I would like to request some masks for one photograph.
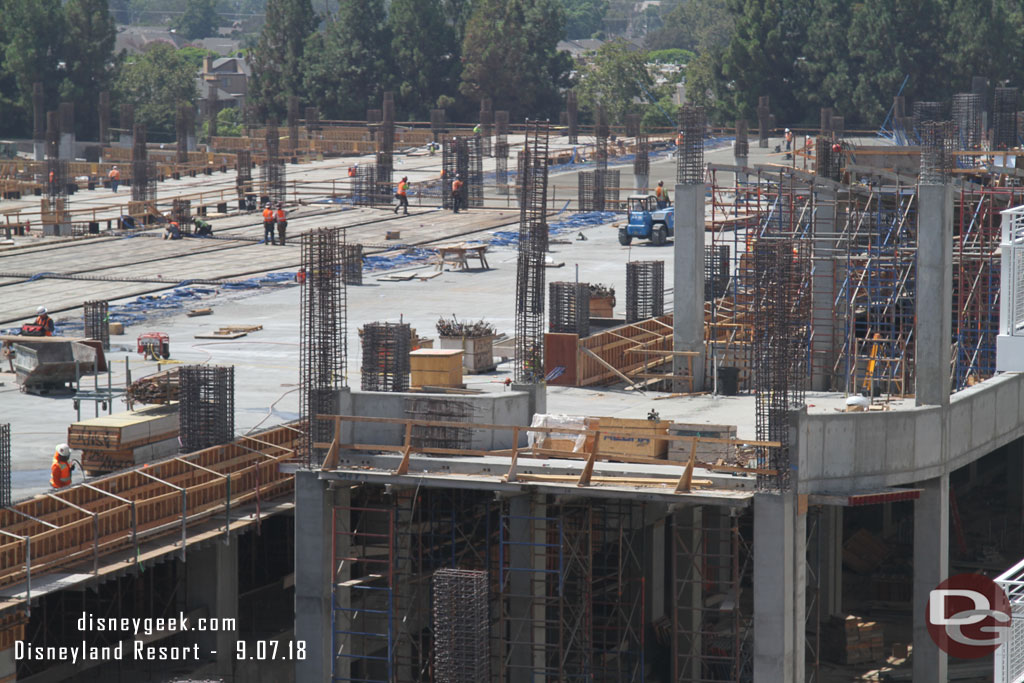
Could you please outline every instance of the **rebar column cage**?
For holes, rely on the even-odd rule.
[[[704,301],[712,301],[725,295],[727,290],[730,276],[729,267],[729,246],[725,244],[713,244],[705,246],[705,260],[704,265],[705,277]]]
[[[404,411],[407,418],[418,420],[442,422],[467,422],[467,427],[413,425],[410,434],[411,444],[414,449],[436,448],[443,449],[467,449],[471,447],[473,433],[470,424],[474,419],[473,405],[464,400],[453,398],[417,397],[405,399]]]
[[[582,212],[612,210],[619,200],[620,169],[610,170],[583,171],[578,172],[578,210]]]
[[[45,99],[42,82],[35,82],[33,85],[32,100],[33,110],[33,140],[37,142],[44,142],[46,134],[46,122]]]
[[[280,155],[280,137],[277,122],[272,120],[267,124],[265,138],[266,160],[260,168],[261,172],[261,195],[267,198],[272,203],[284,203],[286,199],[286,174],[284,162]]]
[[[981,143],[981,122],[983,107],[982,97],[974,93],[959,93],[953,95],[952,104],[952,119],[958,130],[958,145],[960,149],[971,150],[979,148]]]
[[[366,391],[399,392],[407,391],[409,387],[410,357],[412,342],[410,325],[406,323],[374,322],[363,326],[362,341],[361,390]]]
[[[378,197],[377,192],[377,168],[375,164],[366,164],[358,167],[352,185],[353,199],[353,203],[360,206],[372,206],[383,199]]]
[[[179,403],[181,452],[188,453],[229,442],[234,439],[234,366],[189,365],[179,368]]]
[[[430,125],[433,141],[435,143],[437,143],[439,138],[445,131],[445,109],[441,108],[430,109]]]
[[[468,192],[468,198],[467,207],[482,208],[484,204],[484,186],[483,165],[482,161],[484,153],[482,147],[482,139],[477,136],[465,138],[467,170],[465,177],[465,186]]]
[[[220,111],[220,103],[218,93],[218,88],[214,87],[209,89],[209,95],[205,103],[205,114],[207,125],[208,151],[214,150],[214,138],[219,135],[218,124],[218,115]]]
[[[956,128],[953,122],[924,121],[919,130],[921,141],[920,166],[919,182],[923,185],[944,184],[948,182],[950,172],[955,161],[953,155],[954,146],[956,142]]]
[[[10,423],[0,424],[0,509],[12,506],[12,471],[10,441]]]
[[[789,488],[790,478],[789,442],[790,412],[803,405],[808,361],[810,333],[810,245],[807,241],[762,236],[754,245],[754,296],[753,351],[755,394],[756,428],[758,441],[779,441],[780,447],[759,447],[757,454],[758,468],[775,469],[774,475],[758,475],[758,487],[763,490],[783,490]]]
[[[289,140],[288,148],[292,156],[297,155],[299,138],[299,120],[300,104],[298,96],[289,96],[287,107],[287,120]]]
[[[180,199],[176,198],[172,200],[171,216],[171,220],[177,222],[181,230],[187,232],[191,223],[191,200],[187,199]]]
[[[363,281],[363,244],[349,244],[347,243],[343,245],[342,262],[342,276],[346,285],[362,285]]]
[[[304,120],[306,129],[307,139],[311,141],[315,139],[320,129],[320,121],[319,108],[314,106],[305,107],[305,118]]]
[[[768,148],[769,130],[771,124],[770,101],[769,96],[759,96],[756,112],[758,121],[759,148]]]
[[[640,126],[640,115],[636,113],[629,113],[625,115],[624,133],[626,137],[635,137],[639,134]]]
[[[306,438],[300,443],[299,452],[305,456],[310,467],[320,462],[312,443],[329,441],[332,429],[326,421],[311,420],[316,415],[333,414],[337,409],[336,392],[346,385],[347,293],[342,268],[343,255],[346,249],[344,228],[318,228],[301,234],[300,344],[300,418],[306,426]]]
[[[704,178],[703,157],[703,138],[705,127],[705,115],[703,107],[693,106],[685,106],[680,109],[680,131],[682,135],[682,140],[676,153],[676,184],[691,185],[702,183]]]
[[[395,124],[394,92],[386,91],[383,95],[380,124],[377,128],[375,139],[376,153],[377,188],[375,193],[381,203],[390,203],[392,194],[392,188],[394,161],[393,156]]]
[[[664,315],[664,261],[632,261],[626,263],[626,323],[633,323],[650,318]]]
[[[442,167],[444,172],[441,191],[443,209],[454,208],[450,190],[452,181],[459,176],[463,180],[462,197],[464,208],[483,208],[483,178],[481,144],[479,135],[470,137],[453,137],[444,139],[442,153]]]
[[[98,141],[101,148],[109,143],[110,113],[110,95],[109,91],[103,91],[99,93],[98,106]]]
[[[843,138],[845,134],[845,117],[843,116],[833,114],[831,121],[831,125],[832,135],[834,139],[839,140]]]
[[[188,139],[190,135],[194,134],[194,111],[191,104],[184,102],[179,104],[176,110],[175,126],[176,132],[176,162],[180,164],[184,164],[188,162]]]
[[[83,303],[84,334],[86,338],[102,341],[103,350],[109,350],[110,346],[109,337],[109,303],[105,300],[91,300]]]
[[[435,571],[432,579],[433,599],[434,669],[435,680],[451,683],[478,683],[489,680],[489,579],[487,571],[442,568]]]
[[[604,211],[606,207],[605,190],[607,186],[608,164],[608,147],[609,127],[604,107],[598,104],[595,109],[595,147],[593,156],[595,161],[594,179],[592,185],[592,197],[590,208],[580,210]]]
[[[243,199],[248,195],[253,193],[252,174],[252,154],[251,150],[241,149],[236,152],[236,191],[239,199]]]
[[[745,119],[738,119],[735,124],[735,134],[734,157],[737,158],[747,159],[749,155],[748,123]]]
[[[941,102],[929,101],[917,101],[913,103],[912,112],[913,128],[918,137],[921,135],[922,127],[925,122],[930,122],[942,120],[942,111],[943,107]]]
[[[492,156],[491,137],[493,133],[494,115],[492,107],[492,100],[484,97],[481,101],[481,107],[479,115],[480,119],[481,135],[481,154],[484,156]]]
[[[588,283],[570,282],[550,282],[549,287],[549,332],[554,333],[562,333],[575,334],[581,337],[589,337],[590,327],[590,291]]]
[[[146,144],[146,131],[144,125],[135,125],[133,132],[133,140],[131,172],[132,201],[155,201],[157,197],[156,182],[156,165],[148,159],[148,152]]]
[[[1018,146],[1017,116],[1019,97],[1018,88],[1014,87],[995,88],[992,117],[992,150],[1005,150],[1014,148]]]
[[[636,124],[635,145],[635,150],[633,170],[635,176],[648,177],[650,172],[650,161],[649,157],[650,149],[649,137],[647,133],[643,131],[641,122],[638,119]],[[638,192],[646,188],[637,188]]]
[[[571,88],[566,95],[566,110],[567,128],[568,144],[578,144],[578,103],[576,91]]]
[[[829,138],[822,136],[818,136],[815,140],[815,175],[833,180],[838,182],[840,179],[842,160],[842,153],[833,151],[834,142]]]
[[[543,346],[545,291],[545,260],[548,247],[548,227],[546,221],[547,188],[548,180],[548,122],[528,121],[526,125],[526,142],[519,161],[522,169],[519,186],[520,216],[516,280],[515,329],[515,356],[514,379],[520,383],[540,383],[544,377],[544,359]]]
[[[824,107],[819,109],[819,135],[825,137],[830,137],[832,132],[832,126],[831,121],[833,113],[833,109],[829,107]]]
[[[508,195],[508,168],[509,146],[508,142],[509,114],[508,110],[500,110],[495,112],[495,144],[494,149],[496,194],[503,196]]]

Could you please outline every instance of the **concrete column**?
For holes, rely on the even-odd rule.
[[[218,539],[213,545],[190,551],[186,565],[188,588],[187,606],[190,610],[206,606],[210,618],[238,620],[238,547],[236,542],[227,545]],[[208,652],[216,651],[217,675],[233,680],[233,668],[235,653],[235,643],[238,637],[237,630],[216,630],[196,633],[200,649]]]
[[[823,506],[817,525],[817,532],[808,539],[808,561],[813,562],[818,573],[819,595],[822,621],[826,621],[832,616],[842,615],[842,557],[843,527],[842,518],[843,508],[835,506]]]
[[[755,494],[754,502],[754,680],[776,683],[804,683],[805,653],[806,517],[799,512],[796,493],[785,492],[780,494]]]
[[[13,646],[4,650],[0,651],[0,681],[16,681],[16,663],[14,657],[14,648]]]
[[[747,156],[734,156],[734,162],[737,167],[746,168],[748,164],[749,160]],[[737,171],[736,176],[736,182],[739,184],[745,184],[747,181],[747,174],[741,171]]]
[[[634,183],[637,193],[644,194],[648,191],[649,179],[649,175],[637,174],[634,173]]]
[[[929,592],[949,576],[949,478],[947,473],[939,477],[916,484],[924,490],[914,504],[913,593],[913,681],[947,681],[947,656],[932,640],[927,630],[926,615]]]
[[[33,141],[33,157],[35,161],[45,161],[45,142],[41,141]]]
[[[953,204],[950,189],[944,185],[920,185],[918,197],[918,220],[916,360],[916,405],[949,405],[950,348],[952,331],[952,240]]]
[[[544,671],[544,654],[546,641],[544,596],[545,548],[546,540],[545,527],[538,518],[545,517],[547,505],[527,493],[510,499],[509,542],[509,563],[507,571],[512,571],[507,580],[509,587],[507,611],[509,618],[509,631],[506,636],[510,642],[506,660],[508,664],[508,682],[513,683],[530,683],[535,680],[534,671]]]
[[[331,549],[332,545],[332,499],[325,483],[319,479],[317,471],[299,471],[295,475],[295,638],[306,643],[307,658],[295,661],[295,681],[322,681],[331,679],[333,642],[332,623],[332,604],[333,586]],[[347,496],[348,492],[347,487],[338,492],[338,496]]]
[[[73,160],[75,157],[75,135],[72,133],[67,133],[61,132],[59,144],[59,158],[64,159]]]
[[[1003,448],[1006,460],[1008,491],[1008,506],[1013,510],[1018,523],[1024,523],[1024,438],[1019,438]]]
[[[836,192],[819,187],[814,188],[814,226],[812,290],[812,345],[811,386],[813,390],[821,391],[830,390],[837,334],[836,323],[833,313],[834,282],[833,235],[836,231]]]
[[[546,383],[540,383],[538,384],[512,384],[510,388],[514,391],[521,391],[529,394],[529,411],[531,419],[534,414],[542,414],[546,413]]]
[[[674,680],[699,680],[702,676],[702,635],[704,596],[703,585],[705,580],[704,571],[706,564],[707,539],[703,535],[704,517],[704,506],[688,505],[673,513],[673,572],[672,599],[676,611],[675,628],[677,632],[673,640],[675,665]]]
[[[645,590],[645,612],[648,616],[648,621],[653,622],[664,616],[666,611],[666,576],[665,572],[666,542],[666,519],[664,507],[647,504],[645,508],[645,546],[649,549],[644,559]]]
[[[699,352],[692,360],[693,374],[693,391],[702,391],[704,379],[704,250],[705,242],[704,183],[689,185],[675,185],[673,303],[673,350]],[[674,356],[673,361],[673,375],[680,376],[685,375],[688,364],[688,357]],[[683,383],[677,380],[673,384],[676,391],[686,390]]]

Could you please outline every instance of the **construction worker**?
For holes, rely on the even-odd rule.
[[[399,203],[395,208],[394,213],[398,213],[399,208],[404,208],[404,215],[408,215],[409,213],[408,209],[409,205],[407,197],[407,193],[409,184],[407,176],[403,176],[398,184],[396,192],[396,197]]]
[[[163,237],[164,240],[180,240],[182,237],[179,224],[175,221],[171,221],[165,229]]]
[[[194,218],[195,234],[200,237],[212,236],[212,226],[206,221],[197,217]]]
[[[72,482],[72,472],[75,468],[74,464],[70,463],[71,450],[67,443],[62,443],[56,447],[51,468],[50,486],[56,489],[60,489],[70,486]]]
[[[108,172],[108,177],[112,191],[116,193],[118,190],[120,179],[120,171],[116,165]]]
[[[784,134],[785,138],[785,151],[790,152],[793,139],[793,135],[792,131],[787,127]]]
[[[656,202],[658,209],[662,209],[669,205],[670,201],[669,201],[667,192],[664,186],[664,181],[659,181],[655,191]]]
[[[41,330],[42,330],[42,336],[53,337],[54,329],[54,321],[48,316],[47,309],[43,306],[39,306],[37,309],[37,317],[33,324]]]
[[[350,166],[348,169],[348,177],[351,178],[355,177],[357,172],[357,166]]]
[[[676,138],[676,145],[679,149],[683,144],[685,136],[684,135],[684,131],[680,130]]]
[[[56,189],[55,184],[55,171],[51,170],[48,175],[48,183],[50,194],[54,193]]]
[[[275,235],[275,213],[268,201],[263,210],[264,238],[264,244],[276,244]]]
[[[480,135],[481,131],[481,126],[478,122],[474,127],[473,130],[473,134],[476,135]]]
[[[286,213],[283,207],[283,203],[277,203],[276,220],[280,246],[285,246],[285,235],[287,224]]]
[[[451,187],[451,191],[453,203],[453,211],[456,215],[459,211],[460,205],[464,207],[462,190],[464,185],[461,176],[457,176],[453,181]]]

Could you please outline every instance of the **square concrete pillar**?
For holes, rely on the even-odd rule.
[[[836,321],[832,311],[835,286],[835,265],[833,254],[834,235],[836,231],[836,192],[815,186],[813,198],[814,204],[814,224],[812,291],[812,343],[811,386],[813,390],[822,391],[831,389],[832,369],[836,352],[836,342],[841,333],[836,328]]]
[[[673,351],[698,352],[692,359],[693,377],[693,392],[702,391],[704,378],[704,276],[705,222],[704,201],[705,185],[701,184],[675,185],[674,231],[673,306]],[[687,357],[673,356],[673,376],[685,375],[689,362]],[[683,382],[676,380],[672,383],[676,391],[690,390]]]
[[[926,616],[929,593],[949,576],[949,479],[948,474],[916,484],[924,490],[914,504],[913,593],[913,681],[947,681],[947,656],[932,640],[927,630]]]
[[[186,568],[188,585],[187,605],[189,610],[205,607],[210,618],[238,620],[238,560],[237,543],[226,544],[218,539],[212,545],[193,550],[187,556]],[[235,644],[238,638],[237,630],[197,631],[197,640],[201,651],[216,652],[217,674],[231,679],[235,658]]]
[[[333,501],[325,482],[320,480],[317,471],[297,471],[295,477],[295,639],[305,641],[307,658],[295,661],[295,681],[331,681],[333,641],[332,617],[333,578],[332,569]],[[337,491],[338,496],[347,498],[349,492],[347,488]]]
[[[916,382],[915,393],[917,405],[949,405],[952,320],[952,272],[953,204],[952,195],[949,186],[921,184],[918,193],[918,226],[916,328]]]

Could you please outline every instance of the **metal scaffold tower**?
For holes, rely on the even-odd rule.
[[[664,261],[631,261],[626,263],[626,323],[632,323],[650,318],[664,315]]]
[[[494,149],[496,194],[504,196],[508,194],[508,168],[509,146],[508,142],[509,112],[505,110],[500,110],[495,113],[495,144]]]
[[[576,282],[550,282],[549,287],[549,331],[553,333],[563,333],[576,334],[582,337],[589,336],[590,326],[590,293],[589,284]]]
[[[548,124],[528,121],[526,145],[520,161],[523,171],[520,177],[520,217],[516,285],[515,328],[515,381],[522,383],[540,383],[544,376],[543,334],[544,330],[544,267],[548,246],[548,230],[545,213],[548,177],[547,159],[548,153]]]
[[[306,425],[307,436],[298,449],[305,457],[310,467],[320,463],[319,454],[312,444],[331,440],[331,428],[327,422],[311,420],[314,416],[333,414],[337,409],[336,392],[346,385],[347,292],[341,268],[345,246],[344,229],[319,228],[302,234],[301,245],[300,336],[300,417]]]
[[[98,340],[102,342],[104,350],[109,350],[110,346],[109,337],[109,302],[104,300],[90,300],[83,303],[84,331],[86,338]]]
[[[179,368],[179,405],[181,452],[188,453],[229,442],[234,439],[234,366],[190,365]]]
[[[286,202],[286,174],[284,162],[280,155],[280,138],[279,131],[276,121],[270,121],[266,127],[265,142],[266,158],[261,168],[261,196],[273,204]]]
[[[408,323],[375,322],[364,325],[362,333],[362,353],[361,386],[363,391],[403,392],[409,389],[410,355],[412,344],[411,329]]]

